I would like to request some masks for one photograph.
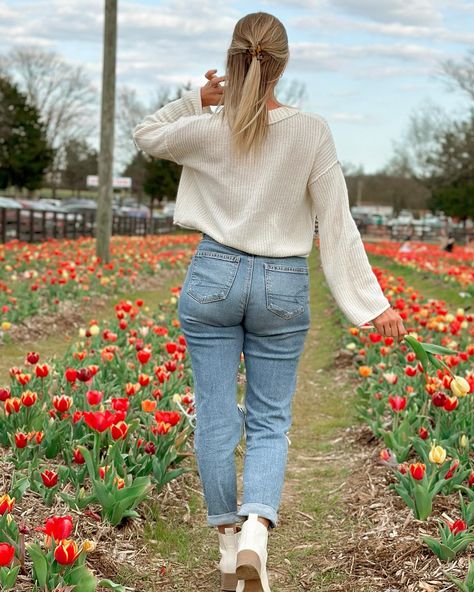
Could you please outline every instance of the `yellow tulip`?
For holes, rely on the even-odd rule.
[[[93,541],[87,539],[83,541],[82,546],[82,551],[85,551],[83,552],[88,553],[93,551],[96,549],[97,543]]]
[[[433,444],[430,451],[429,456],[429,460],[434,463],[439,464],[443,464],[446,458],[446,450],[440,446],[436,446]]]
[[[4,331],[8,331],[11,327],[11,323],[7,321],[3,321],[1,325],[1,329]]]
[[[91,335],[94,336],[98,335],[100,333],[100,329],[98,325],[94,324],[95,325],[91,325],[89,329]]]
[[[451,390],[455,396],[461,397],[465,397],[468,393],[470,389],[470,386],[466,379],[460,376],[455,376],[451,382],[450,385]]]
[[[469,439],[464,433],[460,438],[460,446],[464,448],[466,448],[469,444]]]

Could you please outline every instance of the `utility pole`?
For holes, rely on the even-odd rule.
[[[105,263],[110,263],[110,240],[112,227],[113,165],[115,102],[116,68],[117,13],[117,0],[105,0],[103,52],[102,96],[101,105],[101,130],[99,164],[99,194],[96,221],[96,255]]]

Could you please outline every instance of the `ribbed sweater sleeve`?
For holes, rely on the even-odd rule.
[[[180,98],[168,103],[152,114],[145,117],[143,121],[136,126],[133,131],[133,139],[136,147],[154,157],[170,160],[182,165],[182,160],[186,147],[190,145],[184,128],[190,121],[190,117],[212,112],[211,107],[202,107],[201,92],[201,87],[183,92]]]
[[[359,231],[351,214],[346,182],[336,152],[331,132],[326,124],[310,180],[309,191],[315,206],[319,234],[321,262],[325,278],[339,308],[350,322],[358,326],[371,321],[391,306],[390,302],[385,296],[369,262]]]

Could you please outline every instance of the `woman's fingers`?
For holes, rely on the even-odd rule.
[[[390,327],[392,331],[392,337],[398,337],[398,326],[397,319],[392,319],[390,322]]]
[[[206,78],[210,80],[214,75],[215,77],[215,72],[217,72],[216,68],[211,70],[208,70],[205,75]]]
[[[400,342],[402,340],[404,335],[408,333],[407,332],[405,329],[402,321],[401,318],[400,318],[397,323],[398,329],[398,338]]]

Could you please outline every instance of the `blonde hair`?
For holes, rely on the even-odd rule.
[[[288,39],[285,28],[278,18],[265,12],[256,12],[248,14],[239,20],[235,26],[230,47],[227,52],[226,77],[223,96],[218,105],[223,107],[217,112],[228,122],[232,135],[232,148],[242,155],[260,150],[268,131],[268,114],[267,101],[271,98],[274,86],[286,67],[289,57]]]

